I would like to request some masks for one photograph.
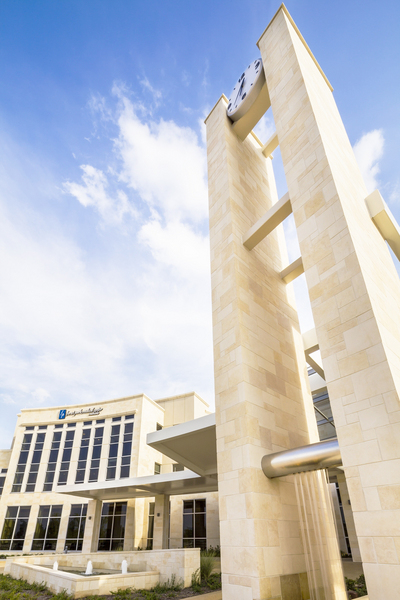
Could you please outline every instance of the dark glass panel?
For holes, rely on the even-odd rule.
[[[64,449],[62,457],[62,462],[69,462],[71,457],[71,454],[72,450],[70,449]]]
[[[183,538],[186,538],[193,537],[193,515],[191,514],[184,514],[183,517]]]
[[[49,523],[47,534],[47,538],[50,539],[57,539],[59,530],[60,523],[60,519],[58,518],[50,518]]]
[[[123,445],[122,455],[129,455],[131,452],[131,442],[124,442]]]
[[[118,453],[118,444],[113,444],[111,445],[110,446],[109,453],[109,457],[117,457]]]
[[[79,529],[80,519],[79,517],[70,517],[68,525],[67,534],[67,538],[77,538]]]
[[[88,505],[86,504],[84,504],[82,508],[82,516],[86,516],[87,512]]]
[[[70,539],[66,539],[66,545],[65,543],[66,549],[68,549],[70,551],[75,551],[77,547],[77,543],[76,540]]]
[[[11,550],[14,551],[22,551],[23,549],[24,539],[20,539],[22,540],[14,540],[11,545]]]
[[[125,502],[117,502],[115,505],[115,515],[122,514],[120,515],[125,515],[127,511],[127,503]]]
[[[48,538],[45,542],[44,546],[44,550],[47,551],[54,551],[56,550],[57,540],[48,540]]]
[[[102,515],[107,516],[112,516],[114,513],[114,503],[112,503],[104,502],[102,508]]]
[[[92,459],[100,459],[101,453],[101,445],[96,445],[98,446],[93,446],[92,457]]]
[[[81,521],[79,533],[79,538],[83,539],[84,535],[86,519],[84,518],[82,518]]]
[[[0,550],[4,550],[8,551],[10,548],[11,541],[9,540],[1,540],[0,543]]]
[[[111,542],[111,550],[114,551],[121,551],[123,550],[124,540],[122,539],[113,539]]]
[[[206,511],[206,500],[195,500],[195,512],[197,513]]]
[[[73,440],[74,438],[75,431],[67,431],[66,436],[66,440]]]
[[[193,539],[183,539],[183,547],[186,548],[193,548],[194,546]]]
[[[108,467],[107,470],[106,476],[106,480],[110,480],[115,479],[116,475],[116,467]]]
[[[21,464],[26,464],[28,457],[29,452],[25,452],[21,451],[19,459],[18,464],[23,465]]]
[[[34,539],[44,539],[48,522],[48,518],[38,518],[35,529],[34,535]]]
[[[15,520],[13,519],[5,519],[3,527],[2,536],[2,540],[12,539],[13,529],[14,531]]]
[[[103,539],[106,538],[111,538],[112,526],[112,517],[102,517],[101,520],[99,535],[99,538]]]
[[[31,507],[29,506],[21,506],[19,512],[19,518],[29,518]]]
[[[183,513],[192,513],[193,511],[193,500],[187,500],[183,502]]]
[[[114,524],[112,537],[115,538],[124,538],[125,530],[125,525],[126,517],[124,516],[117,516],[117,514],[114,518]]]
[[[25,539],[25,535],[28,523],[28,519],[18,519],[16,523],[16,525],[14,533],[14,539],[23,540]]]
[[[39,433],[38,435],[37,433],[36,444],[39,443],[44,443],[45,437],[46,434],[44,433]]]
[[[125,425],[125,434],[130,433],[134,432],[133,431],[133,423],[128,423],[126,424]]]
[[[195,517],[195,534],[196,538],[201,537],[206,537],[206,514],[204,513],[202,514],[196,514]]]
[[[70,516],[79,516],[81,515],[82,505],[80,504],[73,504],[72,506],[71,504],[71,509]]]
[[[84,482],[85,472],[84,470],[78,470],[76,474],[75,484],[76,483],[80,483]]]
[[[55,463],[57,460],[59,451],[58,449],[56,450],[51,450],[50,452],[49,459],[49,463]]]
[[[60,471],[58,482],[58,484],[65,485],[67,481],[68,476],[68,472],[66,471]]]
[[[51,517],[61,517],[62,511],[62,505],[53,505],[51,511]]]
[[[11,507],[7,507],[6,519],[7,518],[16,518],[18,511],[18,507],[13,506]]]
[[[206,550],[206,539],[195,539],[195,548],[200,548],[204,550]]]
[[[128,478],[130,474],[130,467],[129,465],[127,466],[121,466],[120,474],[120,478]]]
[[[34,551],[34,550],[39,551],[43,550],[43,543],[44,543],[43,539],[39,540],[33,540],[31,550]]]
[[[109,551],[110,549],[110,539],[99,539],[98,550],[99,551]]]

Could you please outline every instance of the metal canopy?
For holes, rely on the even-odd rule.
[[[217,457],[216,446],[215,413],[154,432],[147,435],[147,444],[167,456],[202,476],[217,474]]]
[[[77,484],[69,486],[57,486],[54,491],[58,493],[92,499],[96,499],[104,501],[111,500],[121,500],[129,498],[136,498],[153,497],[160,494],[173,495],[191,494],[217,491],[218,487],[217,476],[211,476],[202,477],[190,471],[182,471],[178,472],[142,477],[130,478],[119,480],[98,482],[83,484]]]

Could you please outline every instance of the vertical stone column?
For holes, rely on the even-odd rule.
[[[226,114],[227,103],[222,97],[206,119],[209,185],[214,355],[221,551],[221,564],[223,576],[223,598],[227,600],[244,600],[276,598],[300,598],[306,581],[304,556],[299,533],[298,511],[292,477],[269,481],[261,471],[261,459],[264,454],[318,441],[318,436],[306,371],[304,352],[291,287],[284,284],[279,275],[287,260],[282,227],[278,228],[250,252],[242,244],[242,236],[277,200],[271,160],[263,157],[259,142],[251,135],[242,143],[236,135]]]
[[[153,549],[168,549],[168,536],[169,514],[169,502],[170,498],[169,495],[159,495],[155,497],[155,505],[154,526]]]
[[[400,340],[400,282],[387,247],[371,220],[364,201],[367,191],[328,83],[285,8],[281,7],[259,41],[275,123],[297,230],[329,395],[338,436],[370,598],[376,600],[392,597],[400,581]]]
[[[98,548],[99,532],[101,518],[102,504],[102,500],[90,500],[88,504],[87,518],[86,521],[82,553],[97,552]]]

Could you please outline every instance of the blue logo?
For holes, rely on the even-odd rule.
[[[66,410],[64,409],[62,410],[60,410],[59,415],[59,419],[65,419],[66,415]]]

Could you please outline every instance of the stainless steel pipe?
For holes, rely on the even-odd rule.
[[[262,459],[261,464],[264,474],[269,478],[274,478],[301,472],[317,470],[335,466],[340,466],[342,463],[339,445],[336,438],[276,453],[265,455]]]

